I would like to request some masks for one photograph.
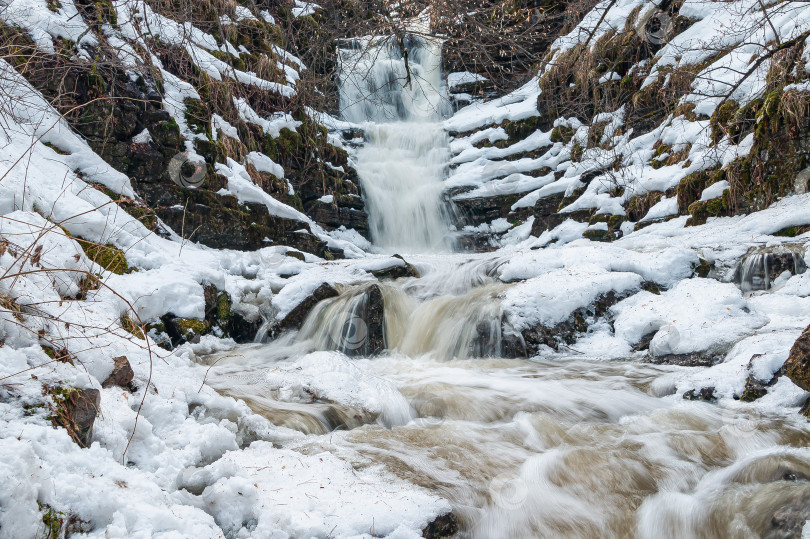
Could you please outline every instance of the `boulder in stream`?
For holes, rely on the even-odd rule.
[[[810,327],[808,327],[794,344],[791,350],[788,358],[784,365],[785,374],[798,386],[807,391],[810,391]]]

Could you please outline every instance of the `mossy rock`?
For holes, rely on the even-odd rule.
[[[571,141],[576,131],[568,126],[560,125],[552,129],[550,137],[551,141],[555,143],[560,142],[566,144]]]
[[[166,332],[171,339],[171,344],[174,347],[187,343],[195,343],[199,342],[200,338],[210,332],[212,327],[209,321],[189,318],[179,318],[170,313],[160,318],[165,325]]]
[[[695,226],[705,224],[708,218],[715,217],[726,216],[730,214],[728,202],[729,202],[729,191],[726,190],[721,197],[706,201],[696,201],[689,206],[688,211],[691,216],[687,223],[687,226]]]
[[[588,239],[592,241],[604,242],[608,242],[612,240],[613,236],[609,230],[604,230],[595,229],[591,230],[588,230],[583,233],[583,237]]]
[[[679,213],[682,214],[692,213],[688,210],[692,204],[700,199],[704,189],[710,185],[722,179],[723,171],[717,168],[695,172],[682,179],[676,189],[678,200]]]
[[[729,131],[733,120],[740,107],[736,101],[728,100],[719,105],[711,118],[710,123],[712,130],[712,140],[716,143],[720,141]]]
[[[102,245],[77,238],[77,240],[88,258],[106,270],[118,275],[128,274],[133,272],[133,268],[129,267],[125,254],[122,250],[110,244]]]
[[[707,261],[703,259],[699,259],[699,263],[694,267],[693,272],[694,276],[702,278],[707,278],[710,274],[714,266]]]
[[[210,120],[211,114],[206,104],[198,99],[188,97],[183,100],[186,109],[185,114],[186,122],[191,129],[197,133],[210,135]]]

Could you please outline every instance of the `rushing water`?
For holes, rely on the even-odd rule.
[[[352,41],[350,48],[340,50],[340,73],[341,105],[345,119],[362,125],[366,143],[356,156],[356,165],[369,215],[369,227],[374,244],[384,249],[411,252],[441,251],[452,247],[449,232],[448,206],[442,199],[443,184],[450,156],[448,136],[440,122],[449,111],[441,75],[441,43],[411,35],[399,43],[391,39],[378,38]],[[404,60],[403,49],[408,52],[408,61]]]
[[[210,358],[209,384],[224,394],[240,398],[274,423],[305,434],[274,441],[306,453],[333,452],[360,468],[376,466],[449,499],[461,523],[461,537],[488,538],[573,537],[796,537],[810,508],[810,432],[799,416],[766,416],[752,404],[687,401],[674,394],[673,378],[687,368],[554,355],[524,361],[497,357],[504,337],[499,295],[509,286],[491,278],[500,262],[496,255],[445,254],[409,256],[423,275],[390,283],[347,286],[339,296],[316,305],[299,332],[285,335],[273,343],[250,345]],[[387,122],[365,124],[367,146],[356,155],[376,242],[385,248],[427,251],[449,248],[441,188],[447,138],[439,126],[436,95],[400,87],[404,69],[395,47],[345,51],[343,85],[348,120]],[[438,69],[436,44],[413,44],[412,56],[426,78]],[[369,337],[381,331],[388,350],[369,358]],[[376,104],[362,99],[369,92],[382,99]]]

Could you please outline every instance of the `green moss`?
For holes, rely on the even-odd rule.
[[[296,251],[287,251],[285,254],[286,256],[291,257],[297,259],[301,261],[305,261],[305,256],[303,253]]]
[[[189,319],[181,318],[176,321],[177,326],[183,336],[189,337],[195,335],[203,335],[210,330],[209,324],[205,321],[194,319]]]
[[[759,384],[749,375],[746,381],[745,389],[738,399],[743,402],[752,402],[757,400],[767,394],[767,390]]]
[[[665,154],[671,153],[672,149],[671,145],[664,144],[659,141],[654,147],[653,157],[656,158],[663,156]]]
[[[571,149],[571,162],[581,162],[584,154],[585,148],[577,142],[574,143]]]
[[[765,96],[761,113],[769,118],[773,129],[779,125],[779,108],[782,97],[782,89],[778,89],[770,92]]]
[[[228,293],[223,291],[218,294],[216,308],[217,319],[221,324],[226,323],[232,318],[232,300]]]
[[[183,102],[186,109],[185,114],[186,122],[195,133],[209,134],[210,118],[210,114],[207,105],[200,100],[190,97],[186,97]]]
[[[556,143],[561,142],[567,144],[573,137],[576,131],[569,127],[562,125],[553,128],[550,137],[551,141]]]
[[[799,226],[787,227],[778,231],[773,234],[774,236],[783,237],[788,237],[793,238],[801,235],[809,231],[810,231],[810,225],[805,225],[803,226]]]
[[[120,249],[110,244],[102,245],[84,240],[78,239],[77,240],[88,258],[105,269],[119,275],[132,273],[133,269],[129,268],[124,252]]]
[[[583,233],[583,237],[584,237],[592,241],[597,241],[604,242],[611,241],[613,238],[609,230],[588,230]]]
[[[728,133],[731,123],[739,109],[739,105],[736,101],[728,100],[721,104],[715,111],[711,118],[710,123],[712,130],[712,141],[718,142]]]
[[[708,218],[729,215],[729,195],[727,189],[722,196],[712,200],[706,201],[696,201],[689,206],[688,210],[691,217],[686,226],[692,226],[705,224]]]
[[[539,117],[535,116],[520,121],[514,122],[506,120],[500,125],[506,132],[510,140],[523,140],[537,130],[537,128]]]
[[[680,214],[692,213],[688,209],[694,202],[698,201],[704,189],[710,185],[721,180],[724,173],[718,166],[714,168],[707,170],[695,172],[682,179],[676,189],[678,201],[678,206]]]
[[[48,505],[44,504],[40,504],[40,510],[43,512],[42,521],[45,527],[44,532],[44,539],[59,539],[61,534],[62,523],[65,519],[65,515],[56,511]]]
[[[69,152],[64,151],[49,142],[43,142],[44,145],[50,148],[55,152],[60,155],[69,155]]]

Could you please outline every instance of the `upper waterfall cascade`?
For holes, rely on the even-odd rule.
[[[345,119],[363,126],[366,143],[356,154],[356,164],[369,214],[369,224],[373,242],[382,249],[412,252],[441,251],[451,248],[448,208],[442,197],[443,185],[450,153],[448,136],[439,122],[450,112],[441,72],[441,42],[408,34],[401,44],[392,38],[368,38],[353,41],[351,48],[340,49],[340,104]]]

